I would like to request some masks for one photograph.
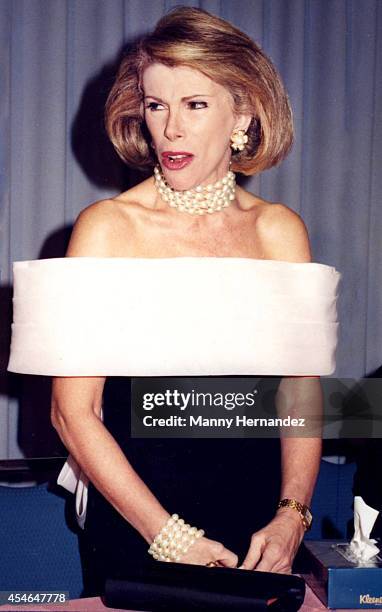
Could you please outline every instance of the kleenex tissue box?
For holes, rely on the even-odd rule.
[[[374,560],[358,566],[346,558],[347,542],[339,541],[304,541],[306,556],[306,567],[304,577],[306,581],[321,600],[328,608],[346,608],[350,609],[361,608],[382,608],[382,559],[380,555]]]

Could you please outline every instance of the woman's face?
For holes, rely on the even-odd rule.
[[[233,100],[231,94],[223,87],[196,70],[184,66],[170,67],[155,62],[144,70],[142,79],[144,94],[144,115],[161,168],[168,184],[176,190],[190,189],[198,185],[205,185],[216,181],[223,177],[228,170],[231,154],[230,137],[234,129],[247,129],[251,117],[243,116],[236,116],[233,111]]]

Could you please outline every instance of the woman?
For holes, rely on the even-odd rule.
[[[67,253],[67,257],[148,258],[199,257],[229,257],[302,263],[311,261],[307,231],[298,215],[282,204],[271,204],[235,185],[230,169],[249,175],[274,166],[288,154],[292,140],[292,121],[287,96],[271,62],[251,39],[228,23],[199,9],[178,8],[162,19],[154,30],[124,59],[108,100],[106,117],[109,136],[121,157],[136,168],[158,164],[155,175],[112,199],[96,202],[82,211],[76,222]],[[298,505],[289,503],[277,509],[277,498],[272,498],[273,518],[267,501],[269,476],[260,478],[266,467],[262,464],[253,480],[245,480],[256,468],[254,451],[261,457],[271,446],[270,440],[191,440],[188,468],[196,463],[197,477],[189,472],[183,487],[175,474],[186,467],[182,457],[186,440],[167,440],[159,458],[160,445],[150,440],[124,442],[125,423],[118,428],[104,413],[105,425],[100,418],[105,377],[57,377],[53,380],[52,421],[65,445],[90,479],[89,514],[85,527],[97,577],[95,590],[100,590],[107,571],[145,554],[174,511],[162,505],[161,481],[169,477],[177,500],[184,494],[189,482],[202,487],[194,496],[203,500],[199,512],[190,509],[193,519],[200,516],[206,536],[199,532],[178,559],[181,563],[212,564],[288,573],[307,524]],[[306,507],[310,502],[320,458],[319,438],[285,438],[281,445],[282,474],[281,499],[295,500]],[[281,384],[292,408],[318,389],[315,378],[285,378]],[[211,462],[218,473],[228,475],[229,488],[225,489],[224,478],[218,479],[216,506],[208,495]],[[256,509],[268,504],[268,524],[259,529]],[[150,453],[154,468],[133,469]],[[166,448],[175,464],[166,464]],[[183,502],[192,505],[192,495]],[[129,452],[137,454],[131,463]],[[235,538],[240,531],[240,544]]]

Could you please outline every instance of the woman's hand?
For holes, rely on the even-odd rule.
[[[240,569],[244,569],[282,573],[291,573],[292,564],[304,534],[304,528],[300,517],[296,511],[292,509],[280,509],[273,520],[263,528],[252,535],[250,547],[242,565],[241,564]]]
[[[228,549],[220,542],[209,539],[205,537],[201,537],[192,544],[186,553],[181,556],[179,562],[200,565],[205,565],[212,561],[217,561],[221,566],[230,567],[237,567],[238,559],[237,555]]]

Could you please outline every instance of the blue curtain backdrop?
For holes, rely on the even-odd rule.
[[[1,139],[0,164],[1,367],[0,392],[0,458],[57,453],[57,442],[50,430],[48,410],[49,383],[42,378],[6,374],[9,349],[12,281],[11,262],[63,255],[70,229],[79,211],[91,202],[117,193],[139,178],[121,165],[106,139],[102,126],[102,108],[124,45],[150,29],[167,10],[180,4],[200,7],[231,21],[261,44],[281,72],[289,92],[295,116],[296,140],[292,153],[282,165],[244,183],[248,189],[271,201],[282,201],[301,214],[309,229],[315,261],[333,265],[343,274],[339,312],[341,323],[337,377],[362,377],[382,364],[382,262],[381,258],[382,214],[381,114],[382,94],[381,36],[382,2],[377,0],[219,0],[189,1],[141,0],[2,0],[0,4],[0,123]]]

